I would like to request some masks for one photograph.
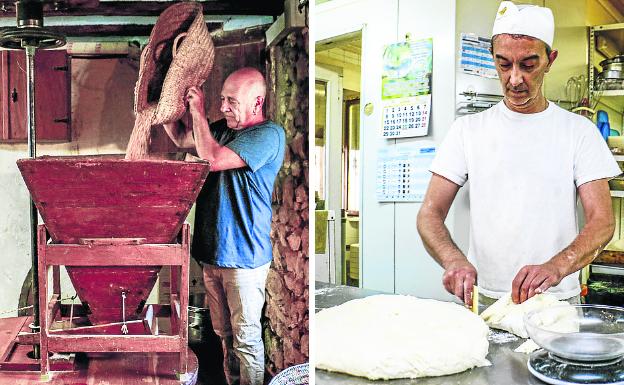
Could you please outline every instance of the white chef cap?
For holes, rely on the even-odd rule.
[[[530,36],[543,41],[551,48],[554,36],[554,20],[552,12],[549,8],[532,5],[517,5],[510,1],[502,1],[500,5],[493,25],[492,36],[500,34],[514,34]]]

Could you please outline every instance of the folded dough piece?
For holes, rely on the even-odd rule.
[[[529,354],[536,350],[540,349],[540,346],[536,344],[533,340],[529,339],[523,343],[515,349],[514,348],[514,352],[520,353]]]
[[[452,303],[400,295],[377,295],[346,302],[341,305],[320,311],[315,317],[315,364],[317,368],[347,373],[372,379],[412,378],[430,376],[438,376],[461,372],[476,366],[486,366],[491,364],[486,358],[489,346],[487,338],[489,330],[484,321],[463,306]]]
[[[523,318],[525,314],[533,310],[559,305],[567,305],[571,307],[567,302],[558,300],[554,295],[547,293],[539,294],[532,297],[520,304],[515,304],[512,300],[511,293],[507,293],[483,312],[481,316],[485,321],[487,325],[493,328],[505,330],[523,338],[529,338],[524,326],[524,322]],[[546,325],[551,324],[555,321],[544,320]]]

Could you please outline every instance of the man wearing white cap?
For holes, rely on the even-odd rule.
[[[502,1],[493,26],[492,53],[505,97],[500,103],[483,112],[457,118],[440,147],[430,169],[433,175],[418,218],[418,230],[428,251],[444,269],[443,285],[450,292],[471,306],[473,286],[478,279],[479,289],[486,304],[511,291],[513,302],[520,303],[538,293],[549,291],[561,299],[577,302],[580,290],[578,271],[592,261],[613,235],[614,227],[608,179],[619,174],[620,170],[596,127],[587,119],[569,112],[548,101],[542,93],[543,78],[557,57],[557,51],[551,49],[554,35],[554,21],[551,9],[529,5],[516,5],[509,1]],[[457,191],[470,180],[470,242],[467,257],[453,242],[444,221]],[[576,211],[577,194],[582,204],[585,215],[585,227],[578,233]]]

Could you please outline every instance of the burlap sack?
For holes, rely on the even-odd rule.
[[[134,128],[126,152],[126,159],[140,159],[148,157],[150,129],[152,125],[174,122],[184,114],[186,108],[183,99],[186,91],[192,86],[201,86],[209,76],[214,60],[214,45],[203,18],[201,4],[193,2],[176,3],[163,11],[152,30],[148,43],[141,55],[139,77],[135,87],[135,99],[134,108],[136,115]]]

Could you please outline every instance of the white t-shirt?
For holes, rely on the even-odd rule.
[[[578,232],[576,211],[577,187],[589,181],[617,176],[621,172],[596,126],[586,118],[569,112],[550,102],[546,110],[531,115],[510,111],[502,101],[484,112],[457,118],[438,150],[430,170],[461,186],[469,179],[470,222],[470,243],[467,257],[477,268],[480,293],[497,299],[510,290],[515,275],[524,265],[545,263],[574,240]],[[548,290],[560,299],[572,297],[580,292],[577,272],[565,277],[560,284]]]

